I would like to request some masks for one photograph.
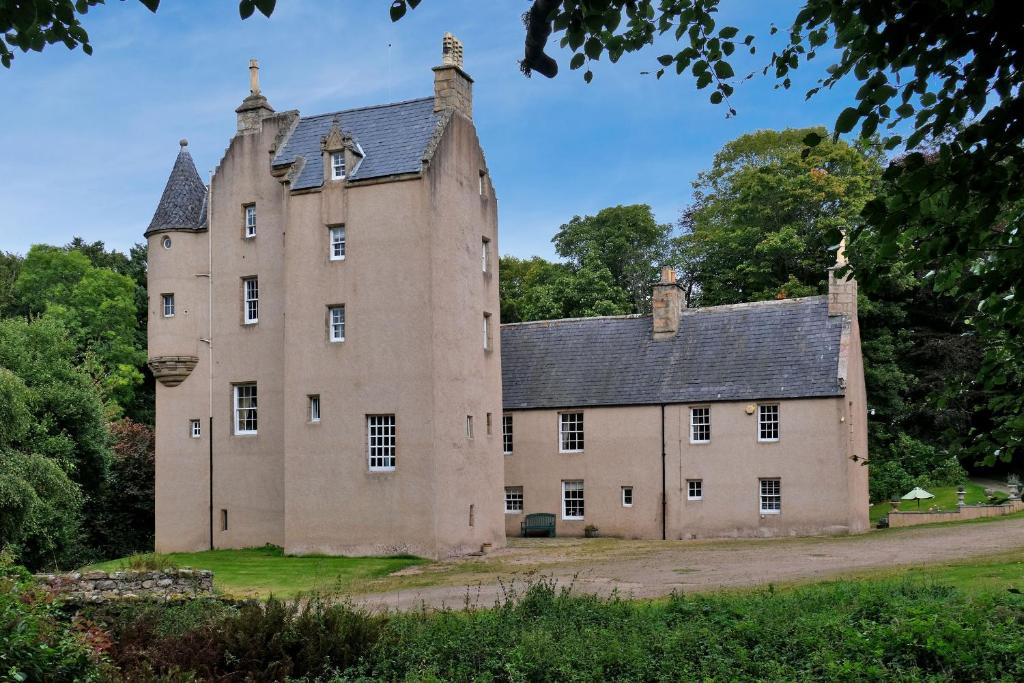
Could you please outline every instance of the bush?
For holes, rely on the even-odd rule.
[[[85,637],[60,617],[48,594],[36,586],[32,578],[23,568],[13,565],[11,553],[0,553],[0,679],[19,681],[99,681],[102,661],[87,644]]]
[[[177,564],[167,555],[153,552],[151,553],[141,553],[128,556],[121,561],[121,565],[122,569],[137,571],[157,571],[178,569]]]

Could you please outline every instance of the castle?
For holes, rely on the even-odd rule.
[[[654,315],[499,325],[497,200],[472,119],[472,80],[463,68],[462,43],[446,33],[432,97],[311,116],[275,111],[260,89],[257,63],[250,64],[250,93],[236,110],[238,129],[208,184],[199,176],[184,140],[146,237],[149,249],[149,365],[156,379],[156,547],[162,551],[280,544],[287,552],[363,555],[408,553],[437,559],[504,544],[527,512],[555,512],[559,534],[582,534],[588,524],[615,535],[650,538],[849,532],[867,529],[866,406],[856,313],[856,282],[830,274],[830,296],[697,310],[685,309],[671,270],[653,288]]]

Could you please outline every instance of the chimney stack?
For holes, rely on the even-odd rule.
[[[836,276],[836,271],[846,266],[848,262],[845,254],[846,248],[846,239],[844,235],[839,245],[836,256],[836,265],[828,270],[828,312],[829,316],[844,315],[853,318],[857,316],[857,282],[850,273],[840,278]]]
[[[259,67],[257,59],[251,59],[249,64],[250,80],[250,95],[245,98],[240,106],[236,109],[237,117],[237,129],[239,134],[248,134],[260,132],[263,119],[273,114],[274,110],[265,97],[261,94],[259,82]]]
[[[661,269],[661,279],[653,287],[652,305],[653,321],[653,341],[661,341],[673,338],[678,332],[683,301],[683,290],[676,281],[675,271],[672,267],[666,266]]]
[[[472,87],[473,79],[463,70],[463,45],[453,34],[445,32],[443,39],[442,64],[434,68],[434,90],[435,96],[434,111],[439,112],[450,109],[460,112],[472,120]]]

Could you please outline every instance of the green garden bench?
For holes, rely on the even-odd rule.
[[[543,535],[549,537],[555,537],[555,515],[550,513],[534,513],[526,515],[521,524],[521,528],[522,536],[539,535]]]

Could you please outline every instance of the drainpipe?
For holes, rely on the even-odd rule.
[[[665,434],[665,405],[663,402],[660,407],[661,411],[661,478],[662,540],[667,540],[667,503],[666,480],[666,457]]]
[[[212,242],[213,190],[212,186],[213,172],[211,172],[208,188],[207,213],[208,255],[209,272],[208,287],[208,338],[209,342],[208,393],[208,442],[209,446],[208,455],[209,479],[209,549],[214,550],[214,494],[213,433],[213,365],[214,360],[213,341],[213,251]]]

